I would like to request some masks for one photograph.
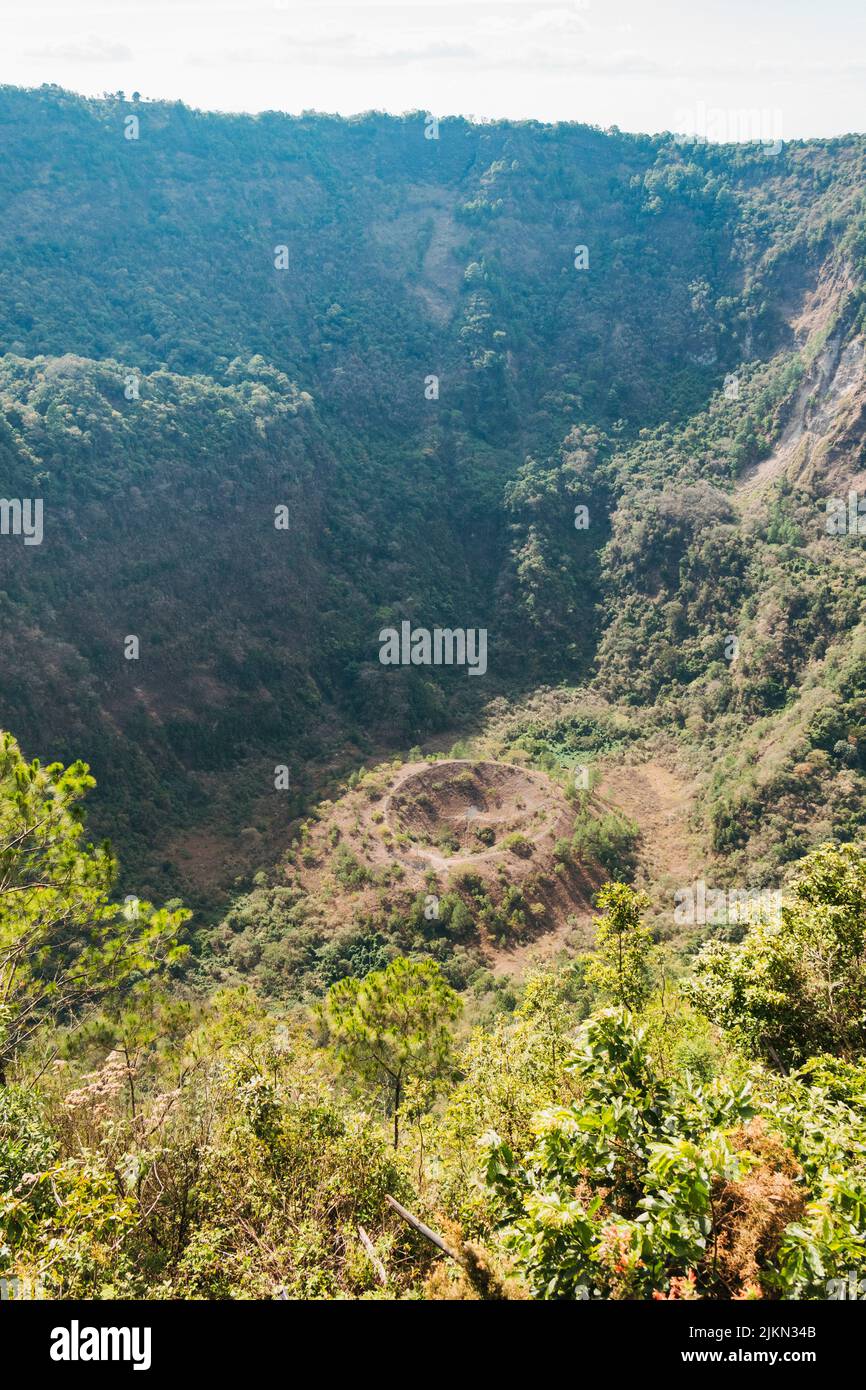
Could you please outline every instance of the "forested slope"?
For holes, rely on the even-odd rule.
[[[866,767],[864,213],[864,138],[726,148],[582,127],[452,119],[204,114],[175,103],[87,99],[49,87],[0,90],[0,622],[0,934],[0,1276],[16,1298],[811,1299],[854,1297],[866,1262],[864,1018]],[[486,631],[484,667],[380,663],[380,631],[404,624]],[[400,1219],[391,1196],[445,1234],[447,1261]]]
[[[772,452],[825,336],[842,348],[862,325],[862,139],[789,144],[774,155],[759,146],[717,147],[568,126],[443,120],[432,140],[423,112],[404,117],[221,116],[166,103],[85,100],[51,87],[31,92],[0,92],[0,316],[3,495],[44,498],[45,542],[35,547],[5,536],[0,553],[5,624],[17,658],[0,676],[0,716],[29,746],[69,757],[85,750],[97,773],[104,821],[152,887],[177,883],[171,833],[196,826],[228,786],[240,825],[285,826],[322,782],[322,772],[475,720],[489,698],[548,682],[598,680],[606,695],[647,706],[683,689],[707,719],[741,707],[752,718],[778,710],[810,661],[856,621],[858,597],[840,546],[814,557],[786,494],[773,504],[772,537],[729,496],[732,481]],[[433,667],[384,670],[377,661],[380,627],[402,621],[488,629],[491,655],[484,682]],[[719,661],[722,644],[767,589],[769,564],[782,612],[793,583],[803,639],[763,637],[733,676]],[[857,419],[834,445],[838,477],[857,472]],[[275,806],[268,792],[277,763],[291,767],[292,791]],[[814,519],[829,472],[820,461],[809,474]],[[124,638],[139,636],[140,659],[125,660]],[[588,529],[575,530],[575,506],[589,507]]]

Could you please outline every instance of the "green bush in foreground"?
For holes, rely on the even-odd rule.
[[[842,1131],[857,1129],[842,1143],[859,1152],[853,1170],[828,1177],[813,1149],[811,1167],[799,1161],[786,1138],[806,1157],[814,1140],[803,1134],[803,1120],[816,1124],[824,1097],[812,1099],[806,1084],[793,1082],[781,1127],[771,1097],[746,1080],[703,1083],[664,1077],[646,1047],[643,1031],[626,1011],[612,1009],[594,1017],[583,1027],[577,1052],[569,1067],[580,1089],[575,1103],[544,1110],[534,1118],[535,1142],[519,1156],[505,1142],[492,1142],[487,1177],[499,1196],[505,1246],[528,1277],[535,1297],[556,1299],[828,1297],[828,1282],[866,1261],[866,1172],[864,1166],[861,1071],[858,1097],[843,1086],[834,1119]]]

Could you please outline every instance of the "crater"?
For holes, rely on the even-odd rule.
[[[525,769],[506,764],[460,760],[430,764],[406,776],[390,796],[385,817],[390,829],[433,851],[458,853],[462,856],[485,855],[506,848],[527,856],[532,855],[534,842],[550,828],[555,817],[549,786]]]

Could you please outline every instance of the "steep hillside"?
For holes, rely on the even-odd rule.
[[[86,754],[98,775],[97,824],[112,834],[137,885],[154,894],[176,889],[218,901],[237,876],[274,863],[296,817],[366,760],[488,726],[491,700],[527,696],[536,684],[590,682],[611,702],[650,709],[659,728],[686,732],[708,777],[727,748],[765,771],[735,770],[697,802],[706,846],[723,855],[745,852],[792,759],[807,759],[805,830],[784,835],[786,858],[809,842],[818,800],[831,797],[836,829],[862,816],[862,674],[849,645],[860,616],[861,546],[821,535],[822,494],[862,482],[863,139],[760,147],[694,145],[573,126],[445,120],[428,140],[423,117],[234,117],[194,112],[177,103],[91,101],[48,87],[0,90],[4,166],[0,175],[0,492],[44,501],[43,544],[2,536],[0,574],[5,633],[17,656],[0,674],[0,721],[42,755]],[[446,666],[379,663],[380,631],[403,624],[486,630],[489,653],[483,681]],[[732,632],[741,645],[734,663],[723,651]]]
[[[0,1296],[56,1300],[215,1301],[218,1351],[233,1307],[296,1300],[686,1302],[673,1359],[741,1353],[684,1351],[687,1333],[728,1334],[754,1311],[762,1330],[811,1335],[757,1357],[816,1357],[826,1376],[826,1346],[784,1303],[856,1297],[866,1238],[866,138],[728,148],[582,127],[405,118],[202,114],[175,103],[84,99],[47,87],[0,90],[0,896]],[[735,1300],[729,1325],[706,1315]]]

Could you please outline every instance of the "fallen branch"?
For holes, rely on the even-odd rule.
[[[376,1253],[374,1246],[369,1236],[363,1227],[359,1225],[358,1230],[359,1235],[362,1245],[368,1256],[383,1286],[387,1286],[388,1281],[388,1277],[386,1269],[383,1263]]]
[[[391,1196],[386,1194],[385,1200],[398,1215],[427,1240],[433,1244],[451,1259],[462,1265],[463,1261],[460,1256],[446,1244],[444,1240],[405,1208]]]

